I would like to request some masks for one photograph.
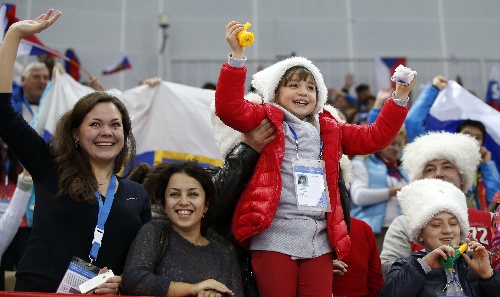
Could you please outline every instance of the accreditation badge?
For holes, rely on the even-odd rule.
[[[82,284],[98,275],[100,268],[77,257],[74,255],[63,278],[56,292],[57,293],[81,294],[79,287]]]
[[[331,212],[331,209],[329,197],[325,176],[325,168],[323,160],[312,160],[293,158],[292,163],[295,188],[298,209],[301,210]]]

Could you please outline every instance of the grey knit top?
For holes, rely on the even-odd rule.
[[[170,285],[171,281],[194,284],[209,279],[214,279],[222,283],[232,290],[235,296],[244,296],[239,265],[234,254],[227,246],[215,241],[210,241],[208,245],[202,246],[195,245],[184,238],[168,225],[168,243],[161,242],[162,232],[166,225],[160,220],[156,219],[142,227],[130,248],[125,265],[121,283],[122,293],[128,295],[166,296]],[[166,251],[162,256],[163,244],[167,244]]]

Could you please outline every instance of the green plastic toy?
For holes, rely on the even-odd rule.
[[[445,261],[443,258],[438,259],[443,268],[452,268],[454,263],[460,256],[460,255],[468,249],[468,245],[466,242],[459,247],[459,249],[455,250],[455,256],[453,257],[449,257],[449,255]],[[453,247],[453,245],[451,243],[449,246]]]

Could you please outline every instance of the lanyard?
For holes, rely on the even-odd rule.
[[[113,203],[116,186],[117,179],[115,174],[113,171],[106,195],[104,203],[97,189],[94,193],[99,203],[99,208],[98,219],[97,224],[94,231],[94,238],[92,242],[92,247],[89,256],[91,263],[97,259],[98,253],[101,246],[102,239],[104,234],[104,226],[106,221],[108,217]]]
[[[294,138],[295,142],[296,156],[298,160],[299,158],[299,148],[298,137],[296,133],[292,127],[286,122],[285,122],[288,126]],[[323,147],[323,143],[321,139],[320,140],[320,145],[319,158],[321,161],[322,157]]]
[[[451,280],[447,282],[444,288],[443,287],[443,291],[446,291],[449,287],[453,286],[453,282],[461,290],[459,291],[463,291],[461,285],[457,276],[457,270],[456,272],[457,267],[457,263],[456,260],[453,264],[453,267],[449,268],[448,269],[451,275]]]
[[[31,115],[33,116],[34,114],[32,110],[29,102],[25,96],[23,94],[22,99],[23,101],[22,100],[21,107],[21,111],[20,111],[22,115],[22,103],[24,103],[26,106]]]

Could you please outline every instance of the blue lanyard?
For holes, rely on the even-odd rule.
[[[108,217],[113,203],[116,186],[117,181],[115,173],[113,171],[106,195],[104,203],[97,189],[94,193],[99,203],[99,208],[98,219],[97,224],[94,231],[94,238],[92,242],[92,247],[89,256],[91,263],[97,259],[98,253],[101,246],[102,240],[104,233],[104,226],[106,221]]]
[[[299,148],[298,137],[296,133],[292,127],[286,122],[285,122],[288,126],[294,138],[295,142],[296,156],[298,160],[299,158]],[[319,157],[320,161],[322,159],[323,143],[321,139],[320,140],[320,146]]]
[[[444,288],[443,287],[443,291],[445,291],[449,288],[448,287],[452,286],[452,283],[456,283],[456,285],[461,289],[459,290],[463,291],[462,287],[457,276],[457,270],[456,272],[457,266],[457,262],[456,260],[453,264],[453,267],[448,269],[450,271],[451,277],[452,279],[448,282],[446,284]]]

